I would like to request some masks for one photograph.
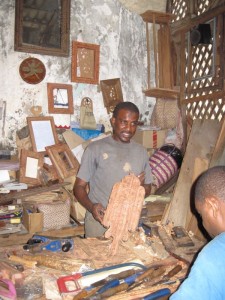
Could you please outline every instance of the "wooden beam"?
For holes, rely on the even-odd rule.
[[[147,50],[147,63],[148,77],[147,75],[148,81],[148,89],[150,89],[151,83],[151,76],[150,71],[151,73],[151,68],[150,63],[151,65],[150,54],[150,45],[149,30],[148,26],[149,26],[147,22],[146,24],[146,34]]]

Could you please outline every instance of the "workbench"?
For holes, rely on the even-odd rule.
[[[137,299],[162,288],[169,288],[172,293],[180,283],[179,279],[185,277],[191,261],[201,245],[197,242],[191,247],[177,247],[176,241],[172,241],[167,228],[159,228],[159,236],[146,236],[142,229],[132,233],[127,241],[120,244],[118,252],[115,256],[109,256],[108,251],[111,241],[103,238],[90,238],[86,239],[82,238],[83,234],[83,226],[78,226],[72,229],[64,229],[57,232],[55,231],[48,232],[49,236],[55,236],[55,234],[66,237],[72,233],[78,235],[73,238],[74,246],[68,253],[61,252],[53,253],[49,251],[43,251],[35,253],[24,251],[22,239],[15,245],[10,245],[6,242],[4,247],[0,246],[0,259],[6,255],[13,258],[18,257],[24,265],[27,282],[34,280],[43,282],[43,290],[37,299],[59,299],[59,293],[53,298],[46,297],[46,294],[58,292],[57,282],[57,278],[63,278],[70,275],[75,272],[87,272],[91,270],[99,270],[125,264],[133,263],[144,267],[157,269],[162,267],[164,273],[157,277],[154,282],[144,282],[130,291],[124,291],[106,298],[112,300],[118,300],[127,299],[125,300]],[[177,276],[170,278],[171,282],[167,284],[158,284],[165,274],[166,274],[177,265],[181,265],[182,269]],[[68,295],[62,299],[73,299],[74,296]],[[25,243],[27,241],[24,236]]]

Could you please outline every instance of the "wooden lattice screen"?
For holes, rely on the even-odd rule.
[[[177,56],[180,65],[179,74],[177,77],[177,85],[180,85],[181,92],[181,96],[180,100],[181,106],[185,106],[186,114],[190,119],[216,119],[221,120],[225,114],[225,99],[224,80],[225,24],[225,8],[224,1],[194,0],[172,0],[167,2],[168,12],[172,13],[177,16],[171,26],[172,37],[178,51]],[[206,24],[210,24],[211,34],[211,39],[210,43],[202,43],[194,44],[191,40],[191,31],[201,23]]]

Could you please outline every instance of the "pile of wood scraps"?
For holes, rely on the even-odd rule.
[[[109,239],[99,238],[89,238],[85,239],[77,236],[73,238],[72,246],[68,252],[44,250],[48,248],[46,243],[37,243],[26,251],[23,246],[0,247],[0,258],[9,265],[14,264],[22,266],[20,273],[21,281],[14,281],[14,272],[8,272],[6,277],[13,282],[16,292],[18,287],[18,295],[21,295],[24,290],[23,284],[27,284],[31,279],[30,274],[37,278],[38,289],[43,299],[90,299],[127,299],[137,299],[146,295],[164,290],[171,294],[178,286],[187,273],[189,265],[200,246],[197,242],[185,234],[188,234],[181,228],[175,228],[154,223],[146,223],[145,227],[141,227],[133,233],[130,233],[127,241],[122,241],[118,246],[118,250],[115,256],[110,255],[109,249],[111,242]],[[58,285],[58,279],[64,287],[68,280],[77,286],[76,291],[70,292],[75,289],[73,285],[70,291]],[[114,279],[112,284],[105,286],[105,284]],[[52,237],[53,244],[57,238]],[[41,272],[44,274],[39,282]],[[145,229],[150,227],[150,232]],[[129,270],[130,273],[122,273]],[[94,294],[97,298],[91,298]],[[36,241],[37,236],[33,236]],[[16,299],[25,299],[19,297]],[[60,240],[63,242],[65,238]]]

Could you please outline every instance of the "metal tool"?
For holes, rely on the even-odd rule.
[[[100,294],[104,293],[105,291],[109,289],[117,286],[121,284],[121,283],[125,283],[129,285],[131,285],[140,274],[141,273],[136,273],[138,274],[134,274],[126,278],[122,279],[118,280],[120,279],[114,279],[110,281],[104,285],[99,289],[97,293]]]
[[[78,282],[78,279],[82,276],[81,273],[77,273],[73,275],[70,275],[58,278],[57,280],[57,284],[59,289],[60,294],[65,294],[70,293],[70,294],[79,292],[81,290],[80,286]],[[75,287],[75,288],[70,290],[68,287],[68,282],[72,282]]]
[[[153,286],[156,285],[163,284],[169,280],[171,278],[182,270],[182,266],[178,264],[179,265],[177,265],[166,274],[163,277],[160,281],[154,283]]]
[[[60,251],[67,252],[71,249],[73,249],[74,243],[73,239],[69,238],[57,239],[47,237],[39,235],[35,235],[30,239],[28,240],[27,245],[26,243],[23,247],[24,250],[35,252],[39,252],[45,250],[56,252]]]
[[[116,274],[112,274],[106,278],[102,280],[98,281],[94,283],[90,286],[84,289],[72,299],[74,300],[89,299],[96,299],[104,297],[105,293],[108,293],[108,290],[114,291],[114,289],[120,285],[126,282],[126,287],[128,287],[128,284],[132,283],[139,274],[144,271],[139,271],[139,272],[133,269],[124,271],[121,272]]]
[[[148,277],[150,281],[151,280],[152,280],[159,277],[163,274],[165,273],[165,267],[161,267],[157,269],[149,269],[141,274],[142,275],[138,276],[134,283],[131,284],[127,290],[128,291],[129,291],[140,285],[144,282],[145,282]]]

